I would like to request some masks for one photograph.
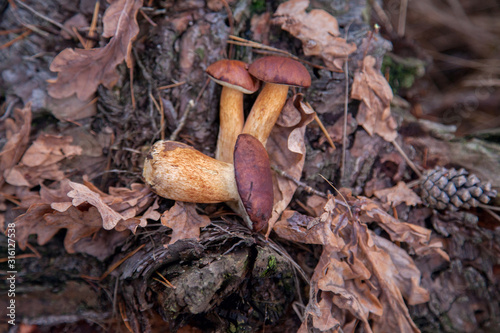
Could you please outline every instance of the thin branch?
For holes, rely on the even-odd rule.
[[[271,169],[277,173],[279,175],[289,180],[290,180],[298,186],[302,188],[308,193],[317,195],[323,198],[327,198],[327,195],[324,193],[314,189],[306,184],[295,178],[279,168],[279,167],[275,165],[271,165]]]
[[[54,25],[68,33],[68,34],[74,38],[76,38],[74,32],[67,28],[65,26],[58,22],[40,13],[28,5],[23,2],[19,0],[15,0],[16,4],[17,4],[27,10],[34,14],[34,15],[39,17],[48,22]]]

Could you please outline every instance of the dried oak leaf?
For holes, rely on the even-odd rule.
[[[422,203],[422,202],[419,196],[407,186],[404,182],[400,181],[397,185],[391,188],[384,189],[375,191],[374,193],[376,197],[394,207],[404,202],[407,206],[414,206]]]
[[[363,65],[355,72],[354,77],[351,94],[351,98],[363,101],[361,102],[356,119],[370,135],[377,134],[389,142],[394,141],[397,136],[397,124],[391,114],[390,107],[390,103],[393,97],[392,91],[390,86],[379,70],[375,68],[376,61],[374,57],[368,55],[363,60]]]
[[[110,188],[110,195],[99,191],[91,184],[86,181],[85,185],[72,182],[68,180],[64,180],[59,183],[59,188],[49,189],[42,185],[37,202],[33,203],[33,198],[29,198],[31,203],[26,213],[19,216],[16,220],[16,226],[19,245],[22,250],[26,247],[29,235],[34,234],[38,236],[38,244],[43,245],[48,241],[61,229],[68,229],[64,242],[66,250],[70,253],[75,253],[75,244],[103,228],[108,230],[113,229],[117,231],[130,230],[134,233],[138,225],[145,226],[146,220],[137,215],[150,206],[152,199],[149,188],[142,184],[132,184],[131,189],[125,188]],[[148,216],[155,216],[150,211]]]
[[[64,172],[59,169],[59,162],[65,159],[71,158],[82,153],[82,148],[71,144],[73,139],[69,136],[59,136],[47,134],[41,134],[25,152],[21,160],[18,164],[4,172],[6,182],[12,185],[19,186],[26,186],[31,187],[41,184],[45,179],[52,180],[60,180],[64,179]]]
[[[339,37],[340,34],[337,20],[324,10],[313,9],[306,13],[306,9],[309,5],[309,0],[290,0],[279,5],[274,15],[273,23],[281,25],[281,28],[289,32],[294,36],[302,41],[304,54],[308,56],[316,55],[321,57],[324,61],[327,67],[337,71],[342,71],[342,66],[346,58],[357,49],[355,43],[347,43],[345,39]]]
[[[0,154],[0,187],[4,184],[5,180],[9,175],[13,168],[19,161],[25,152],[27,145],[28,147],[32,116],[31,109],[31,104],[27,104],[23,109],[15,109],[13,115],[15,119],[7,118],[4,123],[5,129],[5,136],[7,140]]]
[[[66,98],[75,93],[80,100],[87,100],[95,93],[99,84],[103,84],[106,88],[111,88],[119,78],[116,68],[125,58],[128,67],[132,66],[131,51],[132,43],[139,32],[139,28],[136,17],[139,10],[142,6],[143,0],[113,0],[103,16],[104,32],[102,37],[111,37],[109,43],[102,48],[84,49],[65,49],[55,57],[50,67],[51,72],[59,72],[57,79],[49,82],[48,93],[54,98]]]
[[[420,273],[407,252],[390,241],[377,235],[367,228],[366,222],[374,222],[383,227],[391,224],[390,239],[406,242],[412,247],[431,247],[428,242],[431,231],[405,223],[400,222],[384,212],[376,203],[366,198],[355,198],[346,193],[345,195],[350,211],[345,203],[330,197],[325,205],[323,214],[316,218],[309,217],[292,211],[284,212],[280,221],[276,223],[274,229],[279,236],[295,242],[318,244],[323,245],[323,251],[311,279],[311,288],[310,299],[305,312],[306,318],[298,332],[308,332],[310,324],[320,331],[336,330],[341,329],[345,332],[352,332],[361,325],[366,332],[419,332],[416,326],[411,320],[405,301],[412,305],[429,301],[429,293],[420,286]]]
[[[306,149],[304,141],[304,136],[306,127],[314,118],[314,111],[306,103],[302,102],[302,94],[297,94],[288,99],[275,126],[272,131],[268,140],[266,146],[271,164],[277,167],[291,176],[297,179],[301,177],[305,161],[305,155]],[[273,212],[269,222],[268,234],[272,229],[272,227],[279,217],[289,204],[295,192],[297,185],[292,181],[273,172],[273,183],[274,199]]]
[[[173,244],[178,240],[194,238],[199,240],[200,233],[200,229],[210,224],[210,220],[208,216],[198,214],[196,210],[196,204],[177,201],[173,207],[163,213],[161,217],[161,223],[166,226],[172,229],[172,233],[170,241],[168,245]]]

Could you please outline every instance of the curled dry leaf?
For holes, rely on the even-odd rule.
[[[280,4],[274,15],[273,23],[281,25],[281,28],[289,32],[294,36],[302,41],[304,54],[308,56],[316,55],[321,57],[324,61],[327,67],[337,71],[342,71],[342,66],[345,59],[357,49],[354,43],[347,43],[345,39],[341,38],[337,21],[335,18],[323,10],[313,9],[308,12],[305,11],[309,5],[309,0],[291,0]]]
[[[64,172],[59,169],[59,162],[65,159],[71,158],[82,153],[82,148],[71,144],[73,140],[71,136],[60,136],[45,134],[41,134],[25,152],[20,162],[16,165],[4,173],[6,182],[12,185],[33,187],[43,182],[43,180],[60,180],[64,179]]]
[[[25,249],[29,235],[36,234],[38,243],[42,246],[47,242],[61,229],[68,229],[64,242],[66,250],[70,253],[74,253],[76,243],[102,229],[121,231],[128,230],[135,232],[138,225],[145,226],[147,218],[154,218],[154,204],[143,217],[138,215],[151,205],[152,199],[149,188],[142,184],[132,184],[131,189],[125,188],[110,188],[110,195],[97,190],[91,183],[80,184],[65,180],[59,182],[59,187],[50,189],[42,185],[38,198],[29,197],[30,204],[25,214],[20,215],[16,220],[17,239],[21,249]]]
[[[29,137],[31,126],[32,113],[31,112],[31,104],[27,104],[23,109],[15,109],[13,114],[14,119],[9,118],[5,120],[4,127],[5,125],[5,133],[7,141],[3,147],[0,156],[0,187],[4,184],[5,178],[9,177],[9,173],[12,172],[12,168],[17,164],[23,155],[29,142]]]
[[[352,211],[348,210],[345,203],[330,197],[325,203],[323,213],[316,219],[293,211],[285,211],[273,230],[281,237],[297,242],[323,245],[323,251],[311,279],[311,288],[310,299],[305,312],[306,317],[299,331],[308,333],[311,323],[314,328],[324,331],[341,329],[345,332],[352,332],[361,325],[366,332],[418,332],[418,329],[411,319],[405,301],[412,305],[429,301],[429,293],[420,286],[420,272],[407,252],[392,242],[377,235],[368,228],[366,223],[376,223],[388,231],[392,241],[406,242],[412,248],[427,248],[430,252],[435,245],[429,246],[430,230],[400,222],[386,213],[374,202],[366,198],[355,198],[345,193],[346,200]]]
[[[177,201],[173,207],[163,213],[161,217],[161,223],[166,226],[172,229],[172,235],[169,244],[173,244],[178,240],[193,238],[199,239],[200,233],[200,229],[210,224],[210,220],[208,216],[198,214],[196,210],[196,204]]]
[[[132,61],[130,54],[133,41],[139,32],[139,28],[136,18],[138,11],[142,6],[143,0],[116,0],[111,2],[103,17],[104,27],[104,37],[111,37],[109,43],[101,48],[87,49],[65,49],[55,57],[50,67],[51,72],[59,72],[57,79],[51,82],[48,87],[49,94],[54,98],[66,98],[75,93],[80,100],[87,100],[95,93],[99,84],[103,84],[106,88],[111,88],[118,80],[117,66],[125,59],[130,68]]]
[[[375,69],[376,61],[374,57],[368,55],[363,60],[363,65],[355,72],[354,77],[351,94],[351,98],[363,101],[361,102],[356,119],[358,122],[370,135],[377,134],[389,142],[394,141],[397,136],[397,124],[391,114],[390,108],[390,104],[393,98],[393,94],[390,86],[379,70]]]
[[[414,206],[422,203],[420,197],[403,182],[401,180],[397,185],[391,188],[384,189],[375,191],[374,193],[376,197],[393,207],[397,206],[403,202],[409,206]]]
[[[302,102],[302,94],[297,94],[288,99],[276,124],[271,133],[266,145],[271,165],[274,165],[296,179],[300,179],[305,160],[305,154],[306,150],[304,140],[305,128],[314,118],[314,111],[308,105]],[[289,204],[295,192],[297,185],[290,180],[273,173],[273,181],[274,201],[273,212],[269,224],[268,232],[270,232],[274,223]]]

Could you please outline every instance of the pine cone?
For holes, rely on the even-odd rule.
[[[441,167],[425,171],[421,178],[421,196],[424,202],[430,206],[441,210],[448,209],[455,211],[460,208],[467,209],[473,207],[477,207],[479,203],[487,204],[491,199],[497,195],[496,191],[491,189],[491,183],[481,183],[480,179],[474,174],[469,174],[466,170],[462,168],[458,170]]]

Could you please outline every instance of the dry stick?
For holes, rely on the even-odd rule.
[[[175,131],[171,134],[170,139],[171,141],[175,141],[179,132],[181,131],[185,124],[189,112],[194,106],[198,104],[199,101],[210,81],[210,79],[207,79],[204,85],[197,96],[195,101],[191,100],[189,100],[188,104],[182,117],[179,122],[179,124]]]
[[[341,178],[343,181],[345,174],[346,151],[347,149],[347,126],[348,108],[349,96],[348,98],[349,86],[349,73],[348,60],[346,60],[345,65],[345,82],[346,80],[345,89],[344,114],[343,129],[342,149],[341,170]]]
[[[158,25],[144,12],[142,8],[139,11],[143,17],[147,20],[149,24],[155,27]]]
[[[26,9],[35,15],[52,24],[63,30],[68,33],[68,34],[74,38],[76,38],[75,34],[69,29],[60,23],[38,12],[34,9],[28,5],[24,3],[19,0],[15,0],[16,3],[22,7]]]
[[[78,32],[77,28],[73,26],[71,29],[72,30],[79,41],[83,48],[85,48],[87,44],[87,40]]]
[[[328,132],[324,126],[322,122],[319,118],[316,112],[314,112],[314,118],[321,130],[325,136],[328,142],[333,149],[337,149],[336,148]],[[307,105],[310,106],[310,104],[306,102]]]
[[[190,100],[189,100],[188,104],[185,109],[184,113],[179,122],[179,124],[175,130],[171,135],[169,139],[170,141],[174,141],[176,140],[179,133],[181,131],[185,124],[187,119],[187,117],[191,109],[194,107],[195,103],[192,99]]]
[[[122,320],[125,326],[130,333],[134,333],[134,331],[131,326],[130,326],[128,317],[126,315],[124,308],[124,304],[121,300],[119,303],[119,309],[121,317]]]
[[[397,143],[395,140],[391,141],[391,142],[402,156],[408,164],[413,170],[417,175],[420,179],[422,176],[422,174],[415,164],[412,162],[403,150]]]
[[[134,255],[146,245],[147,244],[143,244],[136,249],[114,264],[100,277],[96,277],[83,275],[80,277],[90,280],[98,281],[102,281],[104,279],[112,272],[121,265],[121,264]]]
[[[399,18],[398,27],[398,35],[402,38],[405,34],[406,18],[407,12],[408,0],[402,0],[400,6]]]
[[[494,213],[492,209],[491,208],[481,207],[486,211],[493,217],[497,220],[500,221],[500,216],[498,214]]]
[[[158,97],[160,102],[160,127],[161,131],[160,135],[162,141],[163,140],[165,139],[164,127],[165,129],[165,120],[164,107],[163,100],[160,95],[160,93],[158,93]]]
[[[345,174],[346,151],[347,149],[347,124],[348,108],[349,96],[348,98],[349,92],[349,77],[348,56],[345,61],[345,82],[346,80],[345,89],[344,114],[343,129],[342,149],[341,166],[341,178],[343,181]],[[347,40],[350,23],[346,28],[345,36],[345,40]]]
[[[377,16],[379,17],[383,24],[386,30],[391,34],[395,31],[391,23],[391,21],[379,4],[378,1],[373,0],[369,2],[372,6]]]
[[[352,218],[354,217],[350,206],[345,198],[339,190],[327,179],[323,175],[319,174],[336,192],[340,195],[344,202]]]
[[[221,0],[224,6],[228,16],[229,28],[229,35],[233,35],[234,31],[234,19],[229,5],[226,0]],[[231,43],[229,46],[228,59],[232,59],[233,55],[233,47]]]
[[[164,90],[176,87],[182,85],[186,83],[186,81],[182,81],[180,82],[168,85],[162,86],[157,88],[157,90]]]
[[[136,102],[134,90],[134,67],[132,64],[129,69],[129,73],[130,89],[131,99],[132,109],[135,110],[136,108]],[[130,55],[130,61],[133,65],[134,59],[134,57],[131,53]]]
[[[229,38],[233,40],[228,40],[228,43],[237,45],[250,47],[265,50],[276,53],[282,54],[293,59],[301,62],[311,66],[312,67],[320,69],[325,69],[330,70],[328,67],[317,65],[310,62],[302,59],[286,51],[272,47],[256,42],[249,40],[236,36],[230,35]]]
[[[11,40],[0,46],[0,50],[6,49],[15,43],[27,37],[32,31],[28,29],[20,35]]]
[[[93,15],[90,27],[87,35],[89,38],[86,45],[85,44],[85,49],[89,49],[93,47],[93,43],[92,39],[95,37],[98,17],[100,5],[100,1],[96,1],[95,4]]]
[[[327,198],[327,195],[324,193],[314,189],[306,184],[295,178],[279,168],[279,167],[275,165],[271,165],[271,169],[277,173],[279,175],[290,180],[296,184],[298,186],[304,189],[307,193],[311,194],[311,193],[319,196],[323,198]]]

